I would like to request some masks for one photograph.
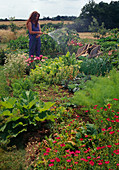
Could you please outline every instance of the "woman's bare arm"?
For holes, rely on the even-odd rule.
[[[28,29],[30,34],[43,34],[40,30],[38,31],[32,31],[32,25],[30,21],[28,24]]]

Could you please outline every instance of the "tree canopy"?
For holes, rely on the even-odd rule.
[[[119,28],[119,1],[111,1],[110,4],[106,3],[102,1],[98,4],[96,4],[94,0],[89,0],[89,3],[84,6],[81,10],[81,15],[80,13],[79,19],[84,20],[84,19],[90,23],[91,23],[92,19],[92,17],[95,17],[97,20],[99,24],[100,25],[101,25],[103,21],[104,23],[106,28],[109,29],[115,28]]]

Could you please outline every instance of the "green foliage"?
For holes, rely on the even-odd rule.
[[[75,77],[79,71],[80,61],[76,60],[75,55],[76,54],[71,55],[68,51],[67,54],[61,57],[53,59],[49,59],[45,61],[47,62],[42,63],[40,67],[38,66],[36,66],[36,69],[32,70],[31,71],[30,76],[34,83],[39,83],[46,82],[47,84],[51,84],[55,83],[56,84],[60,84],[63,79],[67,79],[71,77]],[[69,67],[69,63],[71,64]]]
[[[7,81],[5,75],[4,76],[3,66],[0,66],[0,98],[3,97],[11,95],[10,94],[10,88],[7,83]]]
[[[7,30],[8,29],[8,25],[2,24],[1,26],[0,24],[0,29],[4,29]]]
[[[0,65],[4,65],[6,57],[5,50],[4,49],[0,49]]]
[[[32,90],[33,86],[32,80],[28,78],[23,79],[25,78],[20,78],[22,79],[17,79],[13,80],[12,84],[11,85],[13,89],[12,88],[14,98],[15,97],[19,97],[19,96],[22,92],[23,91],[25,90],[26,91]]]
[[[41,53],[44,55],[51,55],[51,57],[53,57],[57,55],[57,53],[59,53],[61,49],[60,48],[56,41],[51,38],[50,36],[44,34],[42,35],[41,36]]]
[[[37,122],[47,120],[55,121],[54,120],[56,117],[56,115],[53,115],[49,109],[56,103],[49,102],[45,103],[39,101],[37,93],[32,91],[23,91],[19,97],[19,99],[13,98],[5,98],[1,101],[0,102],[1,109],[0,118],[0,143],[4,145],[9,143],[11,138],[15,138],[20,134],[26,131],[27,131],[27,129],[30,125],[37,126]]]
[[[72,80],[71,78],[66,80],[62,80],[62,82],[61,83],[64,88],[66,88],[71,92],[75,92],[81,89],[85,88],[85,83],[86,81],[91,79],[91,77],[89,76],[84,75],[86,74],[80,73],[74,78]]]
[[[86,84],[86,88],[81,91],[75,92],[74,96],[71,100],[73,104],[86,106],[88,107],[94,105],[100,105],[100,106],[105,104],[109,100],[113,98],[119,98],[119,88],[118,84],[119,80],[119,72],[115,70],[113,70],[105,77],[97,77],[93,76],[91,79],[91,81],[87,81]]]
[[[104,27],[104,22],[102,22],[102,26],[101,24],[100,26],[97,20],[95,17],[91,17],[93,18],[93,22],[92,20],[91,25],[89,25],[89,31],[94,32],[95,32],[94,35],[94,37],[99,38],[100,38],[106,35],[107,31]]]
[[[22,36],[23,35],[19,36],[16,40],[10,40],[10,42],[8,44],[8,48],[13,49],[11,50],[22,49],[28,49],[29,48],[28,41],[28,37]]]
[[[112,65],[109,59],[107,57],[106,59],[104,55],[103,57],[99,58],[101,57],[91,59],[87,59],[81,60],[84,62],[81,62],[80,69],[81,72],[87,75],[93,75],[100,76],[102,76],[100,75],[105,76],[105,74],[109,72],[112,68]]]

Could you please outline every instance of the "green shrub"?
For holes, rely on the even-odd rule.
[[[6,56],[4,49],[0,49],[0,65],[4,65],[5,62]]]
[[[33,86],[32,80],[29,78],[24,78],[26,79],[22,78],[20,79],[15,79],[12,83],[11,85],[13,89],[13,96],[15,97],[19,97],[19,96],[23,91],[27,91],[32,90]]]
[[[119,84],[118,86],[119,78],[119,72],[115,70],[113,70],[105,77],[98,77],[92,76],[92,77],[91,81],[88,81],[87,80],[85,89],[81,90],[82,91],[75,92],[74,96],[71,100],[74,104],[79,105],[88,106],[88,107],[92,105],[104,105],[108,101],[113,98],[119,98]]]
[[[2,24],[1,26],[0,24],[0,29],[4,29],[7,30],[9,26],[4,24]]]
[[[15,138],[20,134],[26,131],[27,131],[27,129],[30,125],[37,126],[37,123],[41,121],[48,120],[55,121],[53,120],[57,117],[50,111],[50,107],[51,107],[56,103],[48,102],[46,103],[39,101],[38,95],[36,92],[30,91],[23,91],[19,97],[19,99],[13,98],[5,98],[1,101],[0,102],[1,109],[0,114],[0,144],[2,145],[7,144],[10,142],[11,138]]]
[[[8,48],[13,49],[11,50],[22,49],[28,49],[29,47],[28,41],[28,37],[22,36],[22,35],[15,40],[11,40],[8,44]]]
[[[104,58],[106,57],[104,56],[101,58],[97,57],[99,58],[87,59],[81,61],[83,61],[80,66],[80,71],[87,75],[93,75],[100,76],[102,76],[100,75],[105,76],[105,74],[109,72],[112,68],[112,65],[108,58]]]
[[[26,58],[30,57],[28,55],[28,54],[13,53],[9,53],[7,56],[7,57],[5,61],[4,68],[4,72],[7,77],[10,78],[17,77],[15,78],[22,77],[23,77],[25,73],[27,65],[26,62]]]

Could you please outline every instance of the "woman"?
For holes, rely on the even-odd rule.
[[[37,11],[35,11],[33,12],[32,13],[27,21],[27,26],[29,34],[29,57],[30,57],[35,55],[39,57],[40,55],[41,42],[40,35],[44,34],[41,32],[41,30],[40,26],[38,22],[40,15]]]

